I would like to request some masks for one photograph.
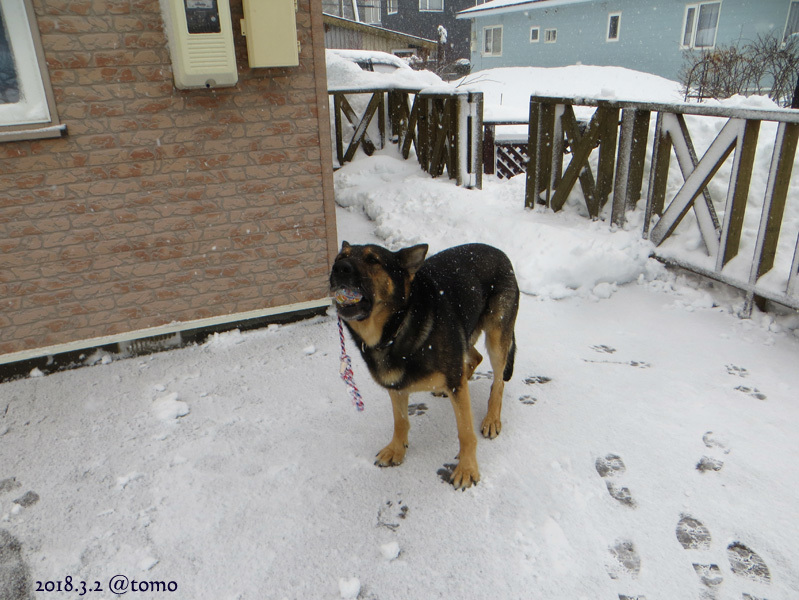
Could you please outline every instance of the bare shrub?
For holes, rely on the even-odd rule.
[[[760,35],[754,40],[743,45],[733,44],[700,51],[685,51],[679,77],[686,99],[728,98],[736,94],[766,94],[777,103],[785,106],[790,105],[799,69],[799,36],[791,36],[785,42],[774,34]]]

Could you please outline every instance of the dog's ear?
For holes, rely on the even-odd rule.
[[[343,241],[342,244],[341,249],[342,251],[345,250],[350,247],[350,245],[347,241]]]
[[[428,250],[428,244],[421,244],[399,250],[396,254],[401,266],[413,276],[423,264]]]

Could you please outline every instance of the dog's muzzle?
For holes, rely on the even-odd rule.
[[[357,284],[357,273],[350,261],[343,259],[334,263],[330,278],[330,293],[335,303],[339,316],[345,320],[360,320],[366,318],[370,311],[371,303]]]

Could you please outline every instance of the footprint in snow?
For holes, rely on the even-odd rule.
[[[758,388],[754,387],[745,386],[741,385],[734,388],[737,391],[739,391],[752,397],[759,400],[766,400],[767,396],[761,392]]]
[[[703,435],[702,439],[705,446],[710,450],[709,455],[702,456],[696,466],[697,470],[703,473],[708,472],[717,472],[721,470],[724,464],[722,456],[730,453],[730,448],[725,440],[710,430]]]
[[[472,375],[470,379],[474,381],[478,380],[487,379],[493,379],[493,373],[489,371],[490,372],[483,372],[475,371]]]
[[[608,573],[612,580],[619,579],[620,575],[626,574],[636,579],[640,573],[641,563],[640,557],[632,541],[625,539],[621,539],[616,541],[614,545],[608,549],[614,561],[608,565]]]
[[[409,404],[408,408],[408,412],[409,416],[421,416],[425,414],[428,409],[427,405],[424,403],[417,403],[413,404]]]
[[[388,500],[378,508],[377,523],[377,527],[384,527],[396,533],[401,523],[408,515],[409,509],[401,498],[396,501]]]
[[[747,579],[757,583],[766,584],[771,583],[771,574],[764,560],[754,551],[740,542],[736,541],[727,545],[727,556],[731,572],[736,576]],[[712,537],[707,527],[700,521],[688,515],[682,515],[675,532],[678,541],[685,550],[692,550],[705,551],[711,548]],[[713,597],[713,590],[719,586],[723,581],[724,576],[721,568],[717,563],[704,561],[692,563],[693,568],[702,583],[707,589],[709,597]],[[744,600],[759,600],[747,593],[742,595]]]
[[[771,574],[764,560],[755,552],[743,544],[737,541],[728,545],[727,550],[727,554],[733,574],[760,583],[770,584],[771,580]]]
[[[651,367],[650,363],[644,361],[634,360],[625,361],[603,360],[582,359],[585,363],[604,364],[621,365],[630,366],[635,368],[646,369]]]
[[[539,375],[534,375],[528,377],[523,380],[526,385],[542,385],[553,381],[550,377]],[[538,400],[537,398],[531,395],[523,395],[519,397],[519,402],[527,406],[535,405]]]
[[[0,597],[4,600],[33,600],[33,596],[29,569],[22,557],[20,542],[6,530],[0,529]]]
[[[17,481],[15,477],[12,477],[0,480],[0,494],[8,492],[21,487],[21,484]]]
[[[709,530],[701,522],[694,518],[687,515],[681,515],[681,518],[676,528],[676,535],[679,542],[684,549],[709,549],[711,541],[711,536]]]
[[[739,391],[752,397],[759,400],[766,400],[767,396],[754,386],[739,385],[734,388],[737,391]],[[741,378],[745,378],[749,376],[749,372],[746,368],[737,366],[732,364],[726,364],[727,374]]]
[[[608,454],[604,457],[596,458],[595,467],[598,473],[605,481],[609,493],[615,500],[628,507],[635,508],[636,504],[628,488],[616,483],[615,479],[626,472],[626,467],[621,457],[615,454]]]
[[[589,347],[596,352],[601,353],[612,354],[616,352],[616,349],[612,347],[602,344],[604,345],[599,345]]]
[[[637,579],[641,568],[641,560],[633,541],[628,539],[620,539],[608,548],[612,560],[606,563],[606,570],[611,579],[615,580],[622,579],[624,575],[632,579]],[[609,454],[596,460],[595,467],[600,476],[605,479],[610,496],[628,506],[634,507],[635,504],[627,488],[621,488],[614,483],[608,480],[624,473],[627,469],[620,457],[614,454]],[[644,595],[618,594],[619,600],[646,600]]]
[[[727,364],[726,369],[728,374],[739,377],[744,378],[748,377],[749,373],[747,369],[742,367],[737,366],[732,364]]]
[[[452,484],[452,477],[454,470],[457,466],[457,463],[445,463],[442,468],[438,469],[437,474],[442,481],[448,484]]]
[[[40,497],[36,492],[29,490],[19,497],[13,500],[13,504],[17,506],[12,511],[18,511],[22,508],[29,508],[38,502]],[[0,480],[0,494],[7,493],[21,488],[21,484],[14,477],[4,479]]]

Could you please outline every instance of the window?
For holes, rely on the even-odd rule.
[[[57,122],[55,108],[39,39],[38,29],[30,0],[4,0],[0,5],[0,139],[4,140],[55,137],[61,135],[61,128],[53,127]]]
[[[390,14],[397,14],[398,12],[398,0],[387,0],[387,13]]]
[[[620,23],[621,13],[609,13],[607,35],[606,41],[618,41],[620,32]]]
[[[719,17],[721,2],[705,2],[707,3],[695,4],[686,6],[684,26],[682,40],[682,46],[686,48],[711,48],[715,45],[715,41]]]
[[[557,29],[546,29],[544,33],[544,43],[555,43],[557,39]]]
[[[443,12],[444,8],[444,0],[419,0],[419,12]]]
[[[784,41],[793,34],[799,33],[799,1],[792,1],[790,7],[788,18],[784,35]]]
[[[363,5],[361,18],[363,23],[372,24],[381,24],[381,13],[380,0],[366,0]]]
[[[538,27],[532,27],[530,31],[530,41],[531,43],[535,43],[539,42],[540,36],[540,28]]]
[[[483,56],[502,56],[502,26],[495,26],[493,27],[487,27],[483,29]]]

